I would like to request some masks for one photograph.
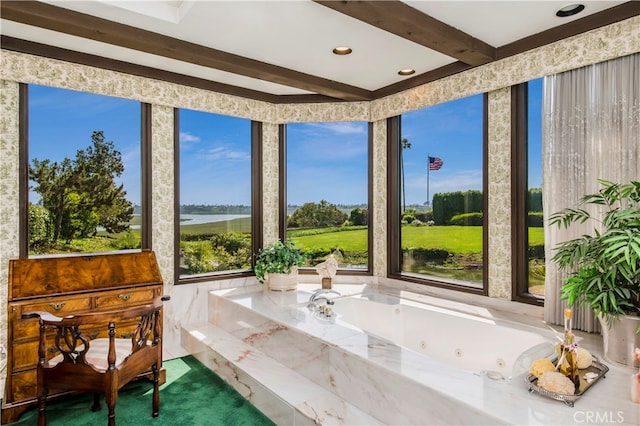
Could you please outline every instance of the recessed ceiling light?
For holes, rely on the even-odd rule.
[[[585,9],[585,6],[582,4],[572,4],[561,8],[557,11],[556,12],[556,16],[559,17],[567,17],[572,16],[578,13],[579,13]]]
[[[337,55],[347,55],[351,53],[352,53],[352,49],[349,47],[344,46],[340,46],[333,49],[333,53]]]
[[[413,69],[405,68],[407,69],[403,69],[399,71],[398,70],[398,74],[402,76],[406,76],[414,74],[416,71]]]

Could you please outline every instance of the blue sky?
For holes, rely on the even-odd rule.
[[[251,120],[189,110],[180,110],[180,204],[208,204],[251,205]]]
[[[287,125],[287,204],[301,205],[307,202],[318,202],[324,199],[333,204],[367,204],[368,185],[368,122],[345,122],[343,123],[296,123]]]
[[[128,199],[136,204],[140,204],[140,160],[140,102],[34,85],[29,85],[29,158],[43,160],[48,158],[59,163],[66,157],[74,159],[78,149],[85,149],[92,145],[91,136],[94,130],[103,130],[106,141],[114,141],[116,147],[121,153],[125,171],[117,183],[124,183]],[[38,199],[38,195],[31,193],[30,200]]]
[[[529,168],[528,183],[530,188],[542,188],[542,144],[541,140],[542,136],[542,97],[543,79],[540,78],[529,82],[529,91],[528,138],[529,152],[528,156]]]
[[[135,204],[140,204],[140,103],[123,99],[31,85],[29,100],[29,158],[61,160],[65,157],[74,158],[77,150],[89,147],[93,130],[103,130],[107,140],[114,141],[123,158],[125,172],[120,181],[124,183],[128,198]],[[404,151],[404,161],[407,204],[424,204],[427,196],[427,156],[441,157],[445,165],[439,170],[429,172],[429,195],[442,192],[482,188],[482,94],[403,114],[402,119],[402,137],[409,140],[411,148]],[[300,205],[308,201],[318,202],[323,199],[335,204],[359,204],[367,202],[367,122],[350,123],[296,123],[287,126],[287,189],[287,203]],[[250,204],[250,120],[181,109],[180,118],[181,204]],[[529,142],[530,146],[530,187],[541,187],[540,152],[540,107],[541,79],[531,83],[530,90]]]
[[[433,194],[438,192],[465,191],[471,189],[482,190],[482,141],[483,136],[482,95],[477,95],[461,99],[407,113],[402,115],[401,136],[411,142],[411,147],[403,151],[406,193],[406,205],[423,204],[427,198],[427,156],[440,157],[444,163],[439,171],[429,171],[429,197],[433,199]]]

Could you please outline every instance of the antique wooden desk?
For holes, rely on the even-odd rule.
[[[13,422],[27,409],[36,405],[36,366],[38,358],[38,319],[21,319],[23,311],[46,311],[61,316],[75,313],[111,310],[151,303],[156,296],[162,296],[163,283],[155,255],[151,250],[125,253],[81,255],[10,260],[9,269],[8,304],[7,373],[4,397],[2,403],[2,424]],[[118,337],[128,337],[126,332],[135,328],[135,323],[121,329]],[[55,356],[55,345],[50,343],[51,357]],[[165,382],[165,372],[161,371],[160,383]],[[51,394],[49,400],[63,395]],[[96,333],[92,338],[103,337]]]

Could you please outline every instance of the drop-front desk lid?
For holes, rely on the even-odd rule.
[[[21,259],[11,259],[9,267],[9,289],[8,300],[12,300],[63,293],[91,291],[98,289],[103,289],[151,284],[162,284],[162,279],[154,252],[149,250],[133,252],[63,256]]]

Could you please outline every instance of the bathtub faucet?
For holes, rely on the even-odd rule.
[[[310,297],[307,307],[311,310],[314,311],[318,309],[318,301],[324,300],[327,305],[333,305],[335,302],[327,297],[326,295],[330,294],[334,294],[339,296],[341,295],[338,291],[327,289],[320,289],[315,291]]]

